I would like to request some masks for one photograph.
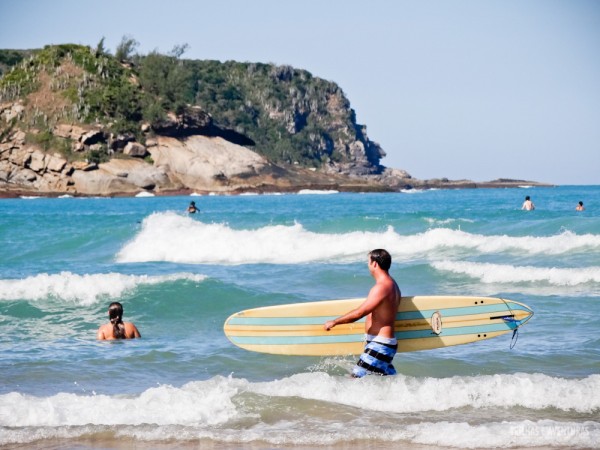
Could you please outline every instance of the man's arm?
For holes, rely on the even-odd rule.
[[[327,321],[324,325],[324,329],[327,331],[336,326],[341,324],[352,323],[373,312],[381,303],[385,298],[385,292],[382,286],[376,284],[370,291],[366,300],[357,308],[331,321]]]

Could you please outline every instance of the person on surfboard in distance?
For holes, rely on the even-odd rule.
[[[141,336],[138,330],[134,324],[130,322],[122,322],[123,310],[122,305],[118,302],[114,302],[109,305],[108,314],[110,323],[102,325],[98,330],[97,335],[97,340],[104,340],[125,339],[140,338]]]
[[[393,358],[397,350],[397,341],[395,337],[394,324],[401,296],[401,291],[394,279],[390,276],[389,271],[392,262],[390,254],[385,249],[375,249],[369,253],[368,266],[371,274],[375,280],[375,284],[371,289],[366,300],[357,308],[333,320],[327,321],[324,325],[324,329],[328,331],[338,325],[355,322],[366,316],[365,328],[366,336],[366,343],[364,351],[352,371],[352,377],[362,377],[370,373],[382,375],[395,375],[396,371],[392,363]]]

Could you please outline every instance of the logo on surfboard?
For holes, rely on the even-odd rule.
[[[431,327],[434,334],[439,335],[441,334],[442,330],[442,317],[440,312],[438,311],[437,311],[432,314],[431,319]]]

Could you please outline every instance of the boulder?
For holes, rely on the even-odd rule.
[[[90,130],[83,134],[80,139],[83,144],[88,145],[93,145],[104,141],[105,139],[104,132],[100,130]]]
[[[71,164],[74,170],[85,171],[92,171],[97,169],[98,165],[95,163],[90,163],[86,161],[75,161]]]
[[[35,172],[43,172],[45,169],[45,159],[46,155],[42,151],[35,149],[31,155],[28,164],[29,169]]]
[[[146,147],[141,144],[134,142],[128,142],[123,151],[124,154],[130,156],[143,158],[148,155],[148,151],[147,151]]]
[[[191,189],[206,190],[228,190],[233,188],[227,186],[232,178],[246,179],[255,176],[268,166],[267,160],[256,153],[242,146],[237,145],[219,137],[191,136],[184,141],[168,137],[158,136],[158,145],[148,149],[156,166],[162,167],[185,186]]]
[[[0,105],[0,115],[7,123],[22,114],[25,108],[21,103],[16,103],[10,104],[6,104]]]
[[[107,171],[99,169],[90,172],[86,172],[77,170],[73,173],[72,178],[74,183],[73,187],[77,193],[87,195],[111,195],[117,193],[134,193],[139,192],[140,188],[128,182],[122,178],[117,177]]]
[[[173,183],[163,167],[156,167],[143,161],[130,159],[113,159],[107,163],[100,164],[99,168],[103,171],[112,175],[117,178],[124,179],[129,183],[139,188],[150,190],[157,188],[162,189],[179,189],[183,187],[180,183]]]
[[[67,164],[67,160],[59,154],[55,154],[51,155],[46,155],[46,162],[47,170],[55,172],[60,172],[64,169]]]
[[[71,135],[72,125],[68,124],[59,124],[54,127],[53,132],[54,135],[63,138],[71,138]]]
[[[135,141],[135,135],[130,132],[119,134],[111,137],[110,144],[110,148],[114,151],[120,152],[125,148],[128,143]]]
[[[39,192],[63,192],[67,191],[67,182],[66,178],[54,173],[47,173],[39,177],[34,181],[34,185]]]
[[[0,154],[1,154],[10,150],[13,148],[13,143],[11,142],[8,142],[0,144]]]
[[[32,150],[25,148],[13,148],[10,153],[8,158],[10,162],[18,166],[24,167],[28,164],[31,157]]]
[[[4,182],[8,181],[11,175],[14,166],[9,162],[5,160],[4,161],[0,161],[0,181]]]
[[[90,143],[95,143],[94,139],[97,137],[101,139],[98,140],[104,139],[104,135],[102,131],[98,130],[87,130],[84,128],[76,125],[68,124],[57,124],[53,130],[53,134],[56,136],[67,139],[71,139],[75,142],[81,142],[84,140],[93,141]],[[99,132],[101,134],[97,136]]]
[[[181,114],[169,113],[166,118],[155,121],[151,124],[151,128],[158,134],[168,136],[188,136],[194,134],[206,134],[211,128],[213,123],[212,118],[209,114],[197,106],[188,106],[183,110]]]
[[[71,128],[70,138],[75,141],[81,141],[82,137],[87,131],[87,130],[81,127],[74,125]]]
[[[13,173],[10,182],[17,185],[22,184],[31,183],[37,179],[36,173],[31,170],[26,168],[18,169]]]
[[[11,137],[11,139],[15,144],[20,145],[24,145],[26,136],[25,132],[21,131],[22,130],[17,130]]]

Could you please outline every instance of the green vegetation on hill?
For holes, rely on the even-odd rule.
[[[275,162],[296,163],[308,167],[319,167],[327,162],[352,163],[357,154],[349,148],[358,141],[364,148],[364,160],[376,170],[379,166],[380,148],[365,137],[363,128],[356,124],[354,112],[341,89],[334,83],[313,76],[307,71],[269,64],[188,60],[180,58],[187,46],[175,47],[168,55],[153,51],[147,55],[131,55],[137,44],[133,39],[124,38],[114,57],[104,49],[103,39],[96,48],[71,44],[46,46],[43,50],[27,51],[0,50],[0,102],[22,100],[28,112],[19,119],[26,128],[47,132],[58,123],[99,123],[112,133],[133,133],[141,141],[140,126],[142,122],[152,123],[165,117],[169,111],[180,113],[187,104],[197,105],[210,114],[217,126],[230,129],[247,136],[256,143],[254,150]]]

